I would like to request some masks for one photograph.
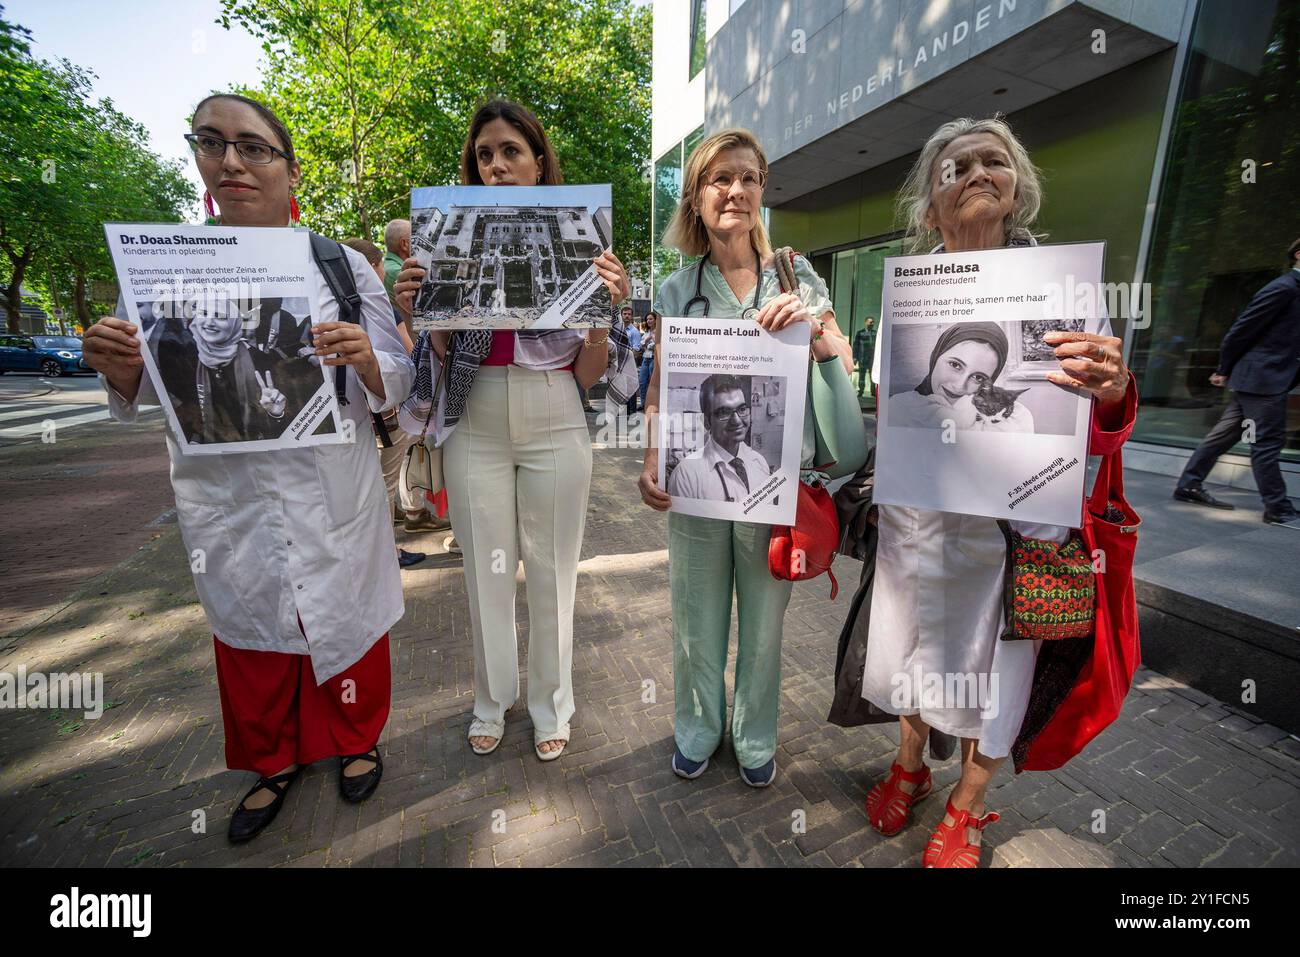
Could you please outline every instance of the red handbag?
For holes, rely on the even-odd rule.
[[[1040,731],[1013,749],[1016,770],[1051,770],[1061,767],[1118,717],[1140,659],[1138,623],[1132,568],[1141,520],[1124,497],[1122,456],[1118,447],[1103,456],[1094,485],[1085,508],[1081,534],[1089,553],[1104,562],[1096,575],[1095,629],[1090,653],[1066,694]],[[1045,643],[1039,657],[1050,647]]]
[[[832,498],[824,484],[800,480],[799,484],[795,526],[773,526],[769,544],[769,568],[774,578],[795,581],[813,578],[825,572],[831,579],[831,600],[837,596],[838,584],[831,570],[839,540],[839,526],[838,515]]]
[[[830,577],[832,584],[830,598],[835,599],[839,585],[830,569],[839,543],[839,520],[834,503],[823,482],[817,479],[805,480],[801,478],[798,484],[795,526],[773,526],[769,543],[769,569],[775,579],[797,581],[816,577],[824,572]],[[794,271],[794,250],[787,247],[775,251],[775,256],[779,285],[783,292],[798,293],[798,285]]]

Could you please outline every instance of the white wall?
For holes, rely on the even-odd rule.
[[[656,159],[703,123],[705,114],[705,78],[707,67],[692,80],[688,80],[690,48],[690,20],[691,0],[653,0],[652,160]],[[729,14],[729,0],[706,0],[706,36],[711,37],[725,22]]]

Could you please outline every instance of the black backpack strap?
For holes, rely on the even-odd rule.
[[[338,305],[340,321],[360,324],[361,318],[361,298],[356,287],[355,280],[342,245],[321,235],[311,232],[310,241],[313,257],[325,278]],[[348,403],[346,396],[346,366],[337,366],[335,376],[335,387],[338,404],[345,407]],[[393,445],[381,415],[372,411],[371,416],[374,429],[383,447],[387,448]]]

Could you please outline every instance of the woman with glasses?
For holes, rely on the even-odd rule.
[[[391,706],[388,629],[402,617],[404,606],[387,501],[378,463],[369,442],[357,441],[287,450],[185,456],[167,435],[180,533],[193,563],[195,587],[212,629],[228,768],[254,771],[259,777],[232,814],[228,835],[232,842],[249,841],[273,820],[303,766],[326,757],[340,757],[338,786],[345,801],[360,802],[374,793],[383,770],[377,744]],[[240,95],[220,94],[204,99],[194,111],[191,141],[212,222],[228,226],[282,228],[298,223],[293,192],[301,173],[287,128],[267,107]],[[357,322],[339,322],[340,308],[315,260],[302,263],[321,308],[310,330],[312,355],[324,366],[346,368],[346,399],[339,412],[357,436],[370,435],[370,412],[389,409],[408,396],[415,368],[398,338],[383,285],[361,255],[347,249],[345,258],[362,303]],[[101,373],[114,419],[134,422],[140,405],[159,403],[150,378],[142,375],[141,339],[120,302],[117,316],[94,324],[83,339],[87,364]],[[198,335],[212,362],[245,347],[232,343],[228,326],[215,321]]]
[[[515,603],[515,572],[522,558],[529,612],[527,708],[532,721],[534,751],[542,762],[559,758],[569,739],[574,705],[572,682],[573,619],[579,554],[584,533],[593,454],[579,393],[607,371],[615,404],[625,403],[635,388],[636,367],[621,320],[613,327],[530,332],[482,331],[435,332],[430,339],[447,377],[446,400],[440,404],[436,432],[444,450],[443,466],[452,524],[463,552],[475,650],[474,707],[467,738],[475,754],[492,754],[505,734],[506,715],[520,692]],[[480,107],[472,119],[460,160],[463,185],[557,185],[563,182],[558,158],[538,118],[522,106],[506,100],[493,100]],[[593,261],[616,306],[631,294],[627,273],[610,249]],[[411,257],[394,285],[399,308],[408,313],[426,271]]]
[[[703,775],[726,730],[725,674],[733,594],[737,605],[738,636],[731,740],[745,784],[764,788],[775,779],[781,644],[784,615],[793,583],[772,577],[768,563],[770,525],[699,518],[672,512],[668,515],[669,559],[674,647],[675,741],[672,770],[688,780]],[[686,167],[681,198],[664,241],[700,261],[668,276],[659,287],[655,311],[669,317],[705,316],[755,322],[772,333],[797,324],[807,329],[813,374],[850,389],[851,345],[838,329],[826,286],[801,255],[793,260],[799,295],[782,293],[770,243],[760,215],[768,162],[753,134],[732,128],[705,139],[692,154]],[[757,487],[758,464],[744,454],[749,429],[747,396],[740,380],[718,375],[699,400],[710,435],[696,462],[688,457],[675,468],[668,491],[657,487],[658,450],[650,442],[638,484],[644,502],[655,510],[668,510],[673,494],[694,494],[742,496]],[[660,404],[660,368],[654,368],[645,403],[649,434],[656,435],[654,420]],[[810,466],[815,452],[811,403],[805,421],[803,463]],[[857,415],[858,443],[865,456],[865,437]]]

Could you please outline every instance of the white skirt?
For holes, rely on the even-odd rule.
[[[1001,641],[1006,544],[995,519],[888,505],[878,506],[879,539],[862,696],[889,714],[919,715],[926,724],[956,737],[976,739],[978,752],[990,758],[1006,758],[1020,730],[1029,699],[1039,641]],[[1049,529],[1035,529],[1042,538]]]

